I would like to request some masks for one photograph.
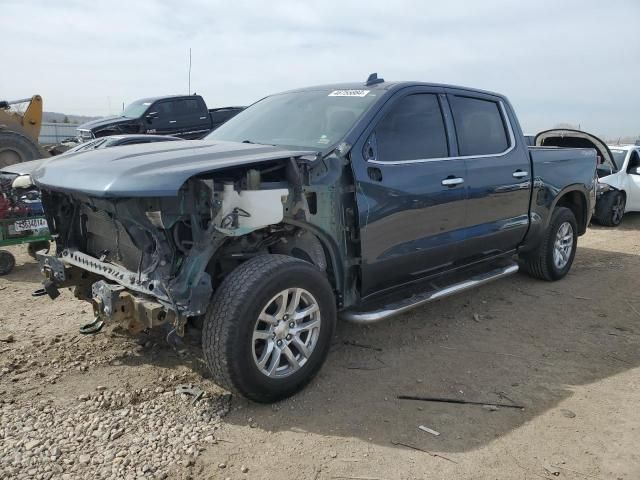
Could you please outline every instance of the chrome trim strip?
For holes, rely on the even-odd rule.
[[[453,186],[458,185],[464,183],[464,179],[459,177],[457,178],[449,178],[442,180],[441,184],[444,186]]]
[[[514,262],[508,266],[495,269],[485,273],[479,274],[469,279],[453,285],[425,294],[417,295],[388,306],[389,307],[367,312],[350,311],[348,310],[340,313],[340,317],[345,320],[356,323],[373,323],[405,312],[433,301],[479,286],[500,278],[516,273],[519,269],[518,264]]]
[[[499,157],[506,155],[515,149],[516,144],[512,126],[505,107],[502,101],[498,101],[503,118],[506,123],[509,137],[510,146],[503,152],[495,154],[473,155],[424,159],[419,159],[399,161],[388,161],[368,160],[366,162],[381,165],[398,165],[433,162],[450,160],[482,158]]]

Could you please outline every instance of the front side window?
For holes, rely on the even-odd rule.
[[[510,146],[505,125],[498,103],[482,99],[459,96],[450,96],[449,99],[455,124],[460,156],[490,155],[503,153]]]
[[[138,100],[128,105],[123,111],[122,116],[128,118],[140,118],[144,113],[150,106],[151,102],[144,100]]]
[[[398,100],[386,114],[375,129],[376,149],[376,159],[380,161],[404,161],[446,157],[449,155],[446,131],[444,121],[438,99],[435,94],[412,94]]]
[[[159,102],[156,106],[157,113],[159,117],[165,118],[174,116],[176,112],[176,102],[172,101],[162,101],[164,102]]]
[[[177,109],[177,114],[182,115],[196,115],[202,112],[199,103],[196,99],[182,99],[176,101]]]

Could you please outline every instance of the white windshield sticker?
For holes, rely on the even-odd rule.
[[[367,95],[370,91],[371,90],[336,90],[331,92],[328,96],[354,97],[363,97]]]

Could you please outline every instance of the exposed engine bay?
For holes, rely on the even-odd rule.
[[[205,313],[215,286],[243,260],[265,253],[283,253],[308,260],[323,270],[330,270],[328,256],[321,242],[303,226],[317,211],[317,194],[308,190],[308,170],[291,157],[249,169],[219,171],[191,178],[181,187],[178,197],[129,198],[99,198],[76,192],[69,193],[43,190],[43,201],[57,245],[57,255],[40,255],[40,263],[46,278],[45,289],[53,299],[59,287],[73,287],[75,297],[92,302],[96,318],[129,322],[129,330],[135,332],[170,321],[181,335],[188,319]]]

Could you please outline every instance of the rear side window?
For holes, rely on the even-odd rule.
[[[413,94],[400,99],[385,116],[376,127],[375,133],[377,152],[376,159],[382,161],[402,161],[445,157],[449,156],[446,131],[440,106],[436,94]]]
[[[509,148],[509,143],[504,121],[498,103],[481,99],[458,96],[450,96],[449,101],[451,106],[456,129],[460,155],[466,156],[500,154]]]

